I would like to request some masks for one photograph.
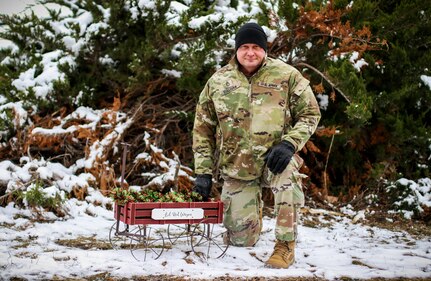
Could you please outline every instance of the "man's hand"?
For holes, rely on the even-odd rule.
[[[192,190],[198,193],[202,196],[204,201],[207,201],[211,192],[212,182],[212,175],[208,174],[199,174],[201,175],[197,175],[195,182],[195,186]]]
[[[270,148],[269,152],[264,159],[266,163],[269,170],[274,174],[278,174],[284,171],[291,159],[295,152],[295,147],[289,142],[284,140],[276,145]]]

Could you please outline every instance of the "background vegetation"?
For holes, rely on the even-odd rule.
[[[245,22],[254,20],[266,27],[270,37],[269,55],[283,60],[299,68],[310,80],[321,105],[323,116],[318,130],[301,153],[306,161],[304,172],[310,175],[306,191],[316,202],[349,203],[363,206],[371,203],[392,205],[415,192],[411,189],[401,192],[395,186],[407,187],[395,181],[405,177],[415,183],[430,177],[431,147],[431,85],[425,83],[431,77],[431,7],[423,1],[360,0],[306,1],[204,1],[196,0],[147,2],[128,0],[92,1],[44,0],[45,4],[54,3],[66,7],[70,13],[65,15],[52,8],[49,18],[40,18],[34,14],[15,16],[0,15],[0,20],[6,29],[0,36],[13,42],[12,47],[0,50],[0,160],[18,163],[24,155],[53,159],[69,167],[81,159],[88,159],[90,147],[114,131],[112,117],[107,116],[91,130],[83,129],[70,134],[35,134],[34,128],[52,128],[61,124],[63,129],[89,123],[85,117],[69,118],[80,107],[125,113],[132,124],[112,142],[97,165],[79,168],[94,175],[92,186],[114,187],[117,176],[105,177],[108,173],[120,175],[120,142],[128,143],[132,148],[127,156],[126,181],[131,185],[144,185],[149,183],[138,171],[156,169],[143,162],[134,162],[138,154],[149,150],[149,144],[144,141],[146,132],[151,132],[151,143],[168,152],[171,158],[177,155],[183,165],[192,168],[191,133],[196,100],[207,79],[233,55],[232,41],[236,29]],[[430,209],[426,206],[414,211],[417,217],[430,220]],[[0,195],[6,195],[7,185],[3,182]],[[40,77],[50,69],[55,75]],[[33,84],[25,84],[27,76]]]

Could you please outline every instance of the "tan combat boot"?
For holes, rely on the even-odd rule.
[[[287,268],[291,265],[292,265],[295,260],[294,250],[295,246],[295,241],[280,241],[278,240],[274,248],[274,251],[271,256],[265,264],[267,267],[276,268]]]

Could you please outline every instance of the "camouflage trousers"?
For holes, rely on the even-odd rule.
[[[274,210],[276,218],[275,235],[277,240],[290,241],[295,240],[297,233],[297,228],[298,208],[304,205],[304,195],[302,189],[302,178],[307,177],[299,173],[299,169],[302,165],[303,161],[298,155],[294,155],[291,161],[287,167],[281,174],[275,175],[270,172],[265,168],[261,178],[249,181],[240,180],[227,177],[223,177],[224,181],[222,189],[221,199],[224,204],[224,214],[223,223],[228,232],[229,242],[231,245],[248,247],[253,245],[258,241],[262,227],[262,211],[263,207],[262,194],[262,188],[270,187],[274,195]]]

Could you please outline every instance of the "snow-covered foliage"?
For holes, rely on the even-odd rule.
[[[23,202],[27,207],[26,194],[35,190],[36,185],[47,198],[51,198],[59,195],[62,200],[72,196],[92,202],[95,201],[104,206],[113,203],[108,198],[102,199],[95,195],[100,194],[99,188],[106,193],[111,185],[120,186],[121,182],[127,185],[127,179],[121,179],[119,175],[109,183],[109,178],[115,176],[109,168],[110,164],[105,156],[111,152],[118,155],[123,149],[119,140],[124,132],[131,123],[124,113],[107,110],[94,110],[84,107],[80,107],[75,111],[58,121],[58,125],[52,126],[52,128],[33,128],[30,137],[33,141],[40,144],[44,142],[51,143],[61,139],[73,138],[77,144],[82,139],[87,139],[88,145],[88,151],[75,161],[67,166],[53,159],[35,158],[28,156],[21,157],[19,163],[16,164],[8,160],[0,162],[0,186],[5,187],[6,196],[17,195],[17,198],[24,198]],[[137,168],[144,165],[145,169],[136,171],[147,183],[144,187],[162,190],[165,185],[177,182],[179,177],[192,182],[191,170],[187,167],[181,165],[177,158],[171,159],[163,154],[163,150],[155,146],[152,142],[150,133],[146,132],[142,141],[148,149],[139,154],[134,162]],[[86,120],[81,124],[69,125],[74,120]],[[100,179],[96,179],[100,170],[107,172]],[[100,139],[96,138],[97,132],[103,129],[104,133]],[[139,186],[131,187],[139,190]],[[146,169],[153,171],[149,174]]]
[[[410,219],[415,215],[421,215],[425,209],[429,212],[431,208],[431,178],[422,178],[416,181],[415,181],[402,178],[390,184],[386,187],[386,191],[393,197],[393,205],[395,212],[401,213],[405,218]]]

